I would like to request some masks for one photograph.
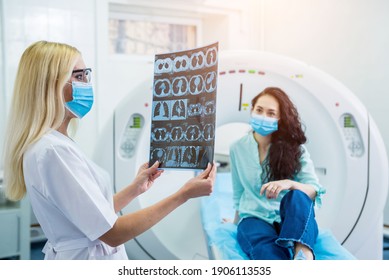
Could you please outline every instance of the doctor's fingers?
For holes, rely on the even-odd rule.
[[[163,170],[156,170],[156,171],[157,172],[150,174],[151,178],[153,181],[157,179],[157,178],[161,176],[161,174],[165,171]]]
[[[152,166],[148,167],[148,163],[147,163],[143,165],[142,164],[142,169],[145,165],[145,168],[142,170],[140,171],[146,172],[148,174],[153,174],[157,172],[158,170],[159,163],[157,160]]]
[[[206,169],[197,176],[199,178],[203,178],[203,179],[207,178],[211,176],[214,176],[212,172],[212,171],[216,172],[214,171],[216,167],[216,165],[215,164],[211,165],[212,164],[208,163]]]
[[[212,180],[208,179],[198,179],[198,182],[192,186],[193,190],[192,195],[192,197],[209,196],[213,191],[213,184]]]
[[[159,161],[156,161],[156,163],[155,161],[153,165],[148,168],[152,170],[157,170],[159,166],[160,162],[159,164]]]
[[[147,162],[143,163],[140,167],[140,169],[148,169],[149,167],[149,162]]]
[[[214,181],[216,177],[217,170],[217,166],[215,162],[213,162],[211,170],[208,176],[208,178],[212,179]]]
[[[165,170],[158,170],[158,168],[156,164],[155,164],[149,168],[144,169],[140,169],[136,177],[138,181],[150,180],[153,181],[159,177],[164,171]],[[143,165],[142,166],[143,168]]]
[[[143,163],[139,168],[137,174],[139,174],[143,171],[148,169],[149,167],[149,163],[147,162]]]

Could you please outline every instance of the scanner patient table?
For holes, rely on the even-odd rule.
[[[207,246],[210,259],[229,260],[241,260],[250,259],[242,250],[236,239],[236,234],[237,226],[231,222],[223,222],[223,218],[233,221],[235,213],[233,208],[232,193],[231,177],[230,173],[218,173],[212,195],[201,199],[201,219],[207,242]],[[317,260],[352,260],[356,259],[347,249],[342,246],[329,229],[319,229],[319,234],[314,249]]]

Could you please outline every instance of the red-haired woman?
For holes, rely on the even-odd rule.
[[[238,226],[237,238],[240,245],[245,253],[252,259],[315,259],[315,254],[313,250],[318,232],[318,227],[315,219],[314,206],[321,206],[321,197],[326,191],[320,184],[316,175],[309,153],[304,145],[306,139],[297,109],[283,90],[275,87],[270,87],[265,89],[252,100],[251,117],[250,124],[254,130],[231,145],[230,151],[234,206],[236,210],[235,222]]]

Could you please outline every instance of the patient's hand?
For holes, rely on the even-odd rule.
[[[222,218],[222,224],[229,223],[233,223],[233,219],[229,218]]]

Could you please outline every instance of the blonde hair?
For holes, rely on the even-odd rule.
[[[15,82],[13,96],[8,120],[4,151],[4,181],[6,188],[6,195],[8,199],[16,201],[22,199],[26,192],[23,170],[23,156],[29,146],[41,138],[45,133],[51,129],[57,129],[63,122],[65,115],[63,89],[66,82],[70,79],[72,70],[81,54],[77,49],[66,44],[43,41],[38,41],[27,48],[21,58]]]

